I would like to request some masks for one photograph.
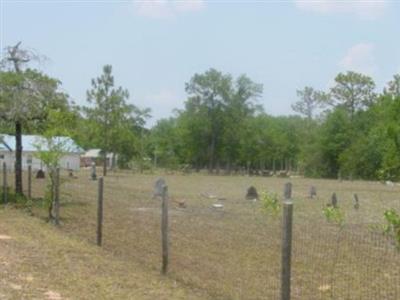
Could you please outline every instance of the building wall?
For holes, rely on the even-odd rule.
[[[60,165],[61,168],[66,169],[71,169],[75,171],[80,169],[80,155],[78,154],[67,154],[61,158]]]
[[[22,156],[22,166],[23,170],[27,170],[30,163],[33,170],[46,169],[44,165],[41,160],[40,160],[34,156],[34,152],[29,152],[23,151]],[[60,167],[63,169],[71,169],[75,171],[79,170],[80,166],[80,155],[76,153],[70,153],[63,156],[60,161]],[[0,163],[2,164],[4,160],[7,165],[7,169],[12,170],[14,169],[15,157],[14,152],[4,151],[0,151]]]
[[[1,169],[4,161],[5,162],[7,167],[7,170],[12,170],[14,165],[14,157],[10,151],[0,151],[0,159]]]

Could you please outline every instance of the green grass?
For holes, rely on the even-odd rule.
[[[172,200],[185,201],[187,208],[180,208],[174,202],[170,202],[170,238],[171,250],[169,280],[176,281],[190,291],[201,291],[201,297],[215,299],[277,299],[279,295],[281,223],[280,214],[273,216],[263,212],[261,203],[244,200],[246,189],[253,184],[259,192],[268,191],[282,196],[284,183],[290,179],[279,178],[210,176],[193,174],[188,176],[176,175],[165,175]],[[390,187],[374,182],[341,182],[330,180],[314,180],[293,178],[294,212],[292,278],[292,299],[400,299],[400,255],[390,239],[383,236],[377,226],[384,223],[383,214],[386,209],[394,208],[400,211],[400,190],[398,186]],[[126,265],[138,265],[145,273],[158,274],[161,266],[160,216],[160,201],[152,198],[153,184],[159,175],[136,175],[122,172],[109,174],[105,180],[103,244],[100,256],[110,256]],[[89,181],[89,173],[80,172],[77,179],[71,179],[62,186],[61,226],[58,232],[64,237],[78,241],[82,247],[89,247],[95,244],[97,181]],[[327,222],[322,210],[333,192],[337,193],[339,206],[344,215],[344,228]],[[200,193],[209,193],[226,199],[218,202],[224,204],[224,209],[213,209],[212,205],[217,200],[201,197]],[[33,192],[38,198],[43,192],[43,181],[35,180]],[[310,185],[317,186],[317,199],[308,199],[307,195]],[[357,193],[360,199],[360,210],[354,210],[352,200],[353,193]],[[110,286],[100,282],[98,295],[109,292]],[[40,218],[45,216],[45,211],[36,206],[33,213]],[[65,263],[73,269],[75,261]],[[176,299],[175,295],[166,298]],[[52,226],[43,224],[45,228]]]

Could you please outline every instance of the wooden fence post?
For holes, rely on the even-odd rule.
[[[97,217],[97,228],[96,233],[97,241],[97,245],[100,246],[102,245],[102,233],[103,213],[103,202],[104,178],[100,177],[98,181],[98,198]]]
[[[164,276],[166,274],[168,269],[169,251],[168,246],[169,248],[168,241],[168,196],[167,194],[168,190],[168,186],[164,184],[163,188],[162,197],[162,217],[161,222],[162,244],[162,268],[161,272]]]
[[[8,195],[7,178],[7,169],[6,162],[3,162],[3,202],[6,203],[7,203],[8,199]]]
[[[291,200],[291,190],[292,186],[291,183],[286,183],[284,191],[283,214],[282,231],[282,259],[281,282],[281,300],[290,300],[291,284],[291,257],[292,233],[293,211],[293,204]]]
[[[60,223],[59,217],[60,203],[60,168],[57,167],[56,169],[55,176],[55,181],[54,196],[54,200],[55,218],[55,224],[58,226]]]
[[[28,199],[31,199],[32,195],[31,196],[32,190],[32,166],[30,165],[28,165]]]

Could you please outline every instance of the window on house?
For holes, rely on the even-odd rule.
[[[0,159],[4,159],[4,154],[0,154]]]

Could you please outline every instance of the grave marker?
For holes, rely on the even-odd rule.
[[[312,199],[317,196],[317,192],[315,186],[311,186],[309,192],[309,197]]]
[[[331,197],[331,206],[335,208],[337,208],[337,202],[338,202],[336,193],[334,192]]]
[[[91,178],[92,180],[96,180],[97,179],[96,170],[96,166],[95,162],[92,162],[91,167]]]
[[[154,188],[153,199],[157,197],[162,197],[164,192],[164,188],[166,185],[166,181],[162,178],[158,178],[154,185]]]
[[[250,186],[247,191],[246,197],[245,195],[246,200],[254,200],[254,199],[258,200],[259,198],[258,193],[255,187],[254,186]]]
[[[359,199],[357,194],[356,193],[353,195],[354,201],[354,207],[357,211],[359,208]]]

